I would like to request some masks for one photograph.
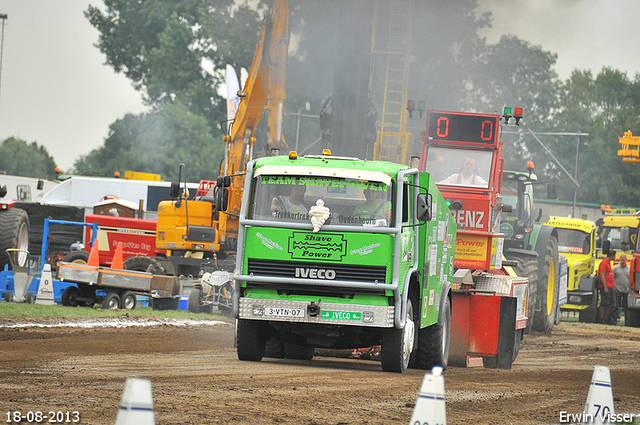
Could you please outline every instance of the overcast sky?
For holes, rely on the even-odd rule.
[[[0,86],[0,141],[12,136],[44,146],[60,168],[67,171],[78,157],[102,145],[108,133],[108,126],[127,113],[137,114],[146,110],[139,95],[123,75],[114,73],[110,67],[104,65],[104,58],[93,45],[99,35],[82,14],[89,4],[102,5],[100,0],[0,0],[0,13],[9,15],[5,23]],[[626,72],[631,76],[640,71],[640,0],[480,0],[482,7],[494,13],[494,28],[483,33],[490,42],[496,42],[502,34],[509,33],[559,55],[556,70],[563,79],[567,79],[573,69],[591,69],[595,74],[606,65]]]

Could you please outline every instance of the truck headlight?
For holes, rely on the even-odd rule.
[[[579,303],[581,302],[581,298],[580,296],[572,295],[570,296],[569,297],[569,303],[576,304],[574,303]]]

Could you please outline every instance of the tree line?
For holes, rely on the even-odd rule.
[[[477,14],[477,1],[441,2],[434,0],[414,0],[409,95],[426,101],[426,109],[495,113],[505,106],[522,106],[525,112],[520,135],[503,135],[506,169],[524,171],[527,161],[534,161],[539,179],[553,179],[559,182],[559,199],[573,200],[574,186],[559,166],[527,132],[589,133],[580,139],[577,201],[635,206],[640,188],[640,169],[634,164],[623,163],[617,155],[619,137],[628,129],[640,135],[640,73],[632,76],[608,66],[597,72],[576,69],[567,80],[562,80],[553,69],[557,55],[509,34],[493,45],[477,35],[479,30],[491,24],[491,13]],[[126,169],[158,173],[168,180],[176,179],[179,163],[186,163],[188,180],[216,178],[223,155],[222,128],[226,128],[226,103],[217,91],[223,82],[225,65],[250,68],[263,16],[268,12],[271,1],[195,0],[104,0],[102,6],[89,6],[84,15],[99,34],[96,46],[106,58],[106,64],[126,76],[142,95],[150,110],[138,115],[128,114],[111,124],[103,145],[75,160],[71,173],[112,175],[114,171]],[[320,136],[319,124],[314,118],[296,118],[298,111],[308,116],[318,116],[325,101],[335,88],[336,70],[343,73],[347,59],[335,53],[344,42],[346,21],[371,19],[371,1],[360,0],[356,7],[342,9],[340,0],[290,0],[290,25],[293,41],[288,58],[284,134],[290,146],[316,153],[311,146]],[[44,147],[11,137],[0,144],[0,169],[10,174],[52,177],[55,163]],[[565,169],[574,172],[578,140],[577,136],[539,136]],[[260,123],[256,152],[266,139],[266,132]]]

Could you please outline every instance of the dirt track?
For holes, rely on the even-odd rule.
[[[82,424],[114,424],[126,376],[150,377],[153,385],[157,424],[408,424],[424,371],[412,370],[403,375],[382,372],[379,362],[372,361],[319,357],[306,361],[266,359],[259,363],[239,362],[233,348],[233,328],[229,320],[213,326],[156,326],[140,328],[60,328],[0,327],[0,419],[5,423],[7,410],[36,411],[80,411]],[[519,356],[512,370],[449,368],[445,373],[448,424],[522,424],[559,423],[559,412],[579,413],[583,409],[594,364],[611,367],[616,413],[640,413],[640,329],[563,323],[550,336],[536,335],[526,336]]]

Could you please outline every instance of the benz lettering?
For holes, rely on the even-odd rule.
[[[295,268],[295,277],[300,278],[323,279],[327,280],[331,280],[335,279],[336,275],[336,271],[329,269],[302,268]]]

